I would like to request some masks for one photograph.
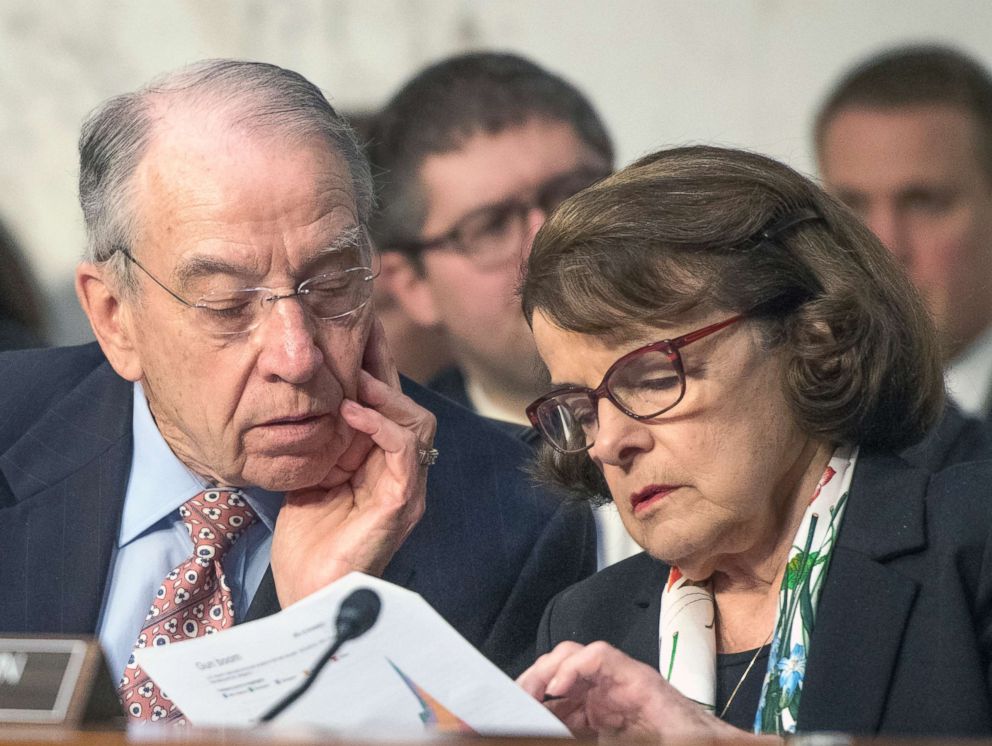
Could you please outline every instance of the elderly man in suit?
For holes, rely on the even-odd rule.
[[[210,61],[176,72],[139,91],[112,99],[90,116],[80,139],[80,196],[90,243],[77,272],[77,292],[99,343],[79,348],[6,354],[0,358],[0,631],[99,634],[129,714],[141,720],[182,717],[128,657],[136,645],[164,644],[217,631],[291,604],[353,570],[376,574],[419,592],[492,660],[513,674],[529,662],[540,611],[552,594],[590,572],[594,564],[592,517],[534,489],[520,473],[529,449],[468,412],[405,381],[402,390],[369,301],[377,263],[365,229],[373,197],[369,169],[351,132],[316,87],[295,73],[262,63]]]

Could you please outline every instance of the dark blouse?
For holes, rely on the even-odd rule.
[[[760,650],[754,663],[733,699],[730,707],[722,718],[725,722],[752,733],[760,697],[763,679],[767,669],[770,646],[765,644]],[[755,655],[757,648],[748,651],[717,655],[717,685],[715,714],[720,715]]]

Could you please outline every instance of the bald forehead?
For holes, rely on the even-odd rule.
[[[148,103],[151,125],[150,138],[152,143],[161,142],[193,146],[205,146],[220,152],[233,144],[237,146],[246,141],[261,143],[270,148],[323,147],[340,155],[337,148],[314,120],[288,116],[282,119],[271,111],[260,113],[259,103],[249,98],[219,97],[215,98],[200,92],[196,95],[170,91],[171,92],[149,94]]]
[[[142,161],[134,173],[135,251],[179,282],[187,264],[214,269],[235,267],[241,280],[260,280],[278,265],[290,275],[312,263],[323,252],[362,227],[355,201],[352,180],[343,156],[317,139],[304,145],[270,134],[247,133],[237,129],[226,129],[211,121],[197,127],[190,119],[178,119],[170,126],[159,126]]]
[[[324,165],[299,176],[313,180],[318,189],[340,190],[345,184],[353,202],[354,196],[347,164],[342,154],[323,137],[302,137],[292,132],[269,127],[257,128],[223,110],[201,110],[197,107],[181,107],[170,111],[154,123],[148,148],[136,172],[135,185],[139,191],[153,185],[168,192],[196,182],[198,188],[209,189],[212,182],[227,181],[231,174],[241,172],[247,180],[257,180],[280,162],[293,159],[303,152],[316,156],[312,161]]]

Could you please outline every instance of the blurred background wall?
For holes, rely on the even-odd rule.
[[[610,126],[618,147],[619,165],[660,146],[698,142],[743,146],[775,156],[810,174],[814,169],[808,129],[817,104],[836,78],[854,62],[879,49],[907,41],[939,41],[954,44],[992,66],[992,1],[971,0],[493,0],[132,0],[0,0],[0,214],[20,241],[48,299],[50,340],[59,344],[86,340],[89,334],[72,292],[72,271],[83,246],[82,222],[75,199],[76,139],[82,117],[105,97],[135,88],[158,73],[204,57],[226,56],[266,60],[297,70],[321,86],[340,111],[363,112],[375,109],[414,71],[439,57],[474,48],[508,49],[527,55],[573,81],[589,95]]]

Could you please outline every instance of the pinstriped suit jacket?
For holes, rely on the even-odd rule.
[[[82,347],[0,353],[0,632],[82,634],[95,633],[118,532],[122,503],[131,463],[131,385],[113,372],[96,343]],[[563,503],[531,486],[521,469],[532,450],[476,415],[410,382],[404,382],[405,391],[439,418],[436,444],[442,456],[429,473],[426,514],[384,572],[384,578],[420,593],[468,640],[512,676],[530,663],[540,612],[554,594],[595,570],[595,530],[589,509]],[[257,594],[248,616],[259,616],[278,610],[270,575]]]

